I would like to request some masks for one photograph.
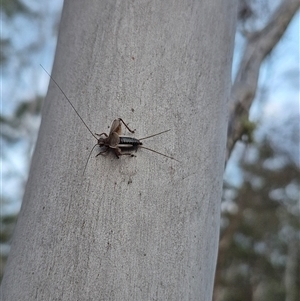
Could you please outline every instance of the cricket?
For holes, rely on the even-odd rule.
[[[122,124],[127,128],[130,133],[135,133],[135,130],[131,130],[122,118],[118,118],[113,121],[110,130],[109,134],[104,132],[100,134],[94,134],[80,115],[70,100],[49,72],[41,65],[40,65],[44,71],[45,71],[61,92],[79,118],[90,133],[97,141],[91,150],[84,168],[83,174],[84,174],[89,160],[92,153],[95,147],[98,146],[100,147],[100,152],[96,156],[102,155],[106,153],[110,150],[113,151],[117,158],[124,155],[135,157],[134,151],[136,152],[139,148],[143,148],[155,153],[176,161],[181,162],[171,156],[166,155],[162,153],[144,146],[141,140],[143,140],[157,136],[170,131],[170,129],[142,138],[135,138],[130,136],[122,135]]]

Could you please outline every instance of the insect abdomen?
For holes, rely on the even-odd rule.
[[[142,143],[137,139],[133,137],[123,136],[119,136],[119,147],[125,147],[123,148],[129,147],[127,148],[133,147],[137,147],[138,145],[142,145]]]

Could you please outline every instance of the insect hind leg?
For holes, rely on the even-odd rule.
[[[132,157],[136,157],[136,155],[135,155],[130,152],[122,152],[120,148],[115,148],[114,151],[115,154],[118,159],[119,157],[124,155],[128,155]]]
[[[132,133],[135,133],[135,129],[133,130],[132,131],[124,121],[122,118],[118,118],[120,122],[122,122],[127,129]]]

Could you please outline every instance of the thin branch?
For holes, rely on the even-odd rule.
[[[262,62],[275,46],[281,38],[290,22],[300,6],[300,0],[283,0],[281,4],[271,17],[267,25],[261,30],[249,35],[248,40],[243,57],[241,61],[240,67],[233,85],[231,94],[232,104],[229,121],[228,132],[227,149],[226,162],[227,162],[235,144],[242,137],[244,130],[244,123],[245,117],[248,118],[249,110],[254,99],[257,87],[259,72]]]

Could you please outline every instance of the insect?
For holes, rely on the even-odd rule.
[[[135,130],[131,130],[121,117],[114,120],[111,126],[109,134],[107,134],[104,132],[100,134],[93,133],[78,112],[72,103],[64,92],[55,80],[47,71],[42,65],[40,65],[50,78],[60,90],[75,112],[87,129],[91,134],[97,141],[97,142],[93,147],[88,157],[83,173],[84,174],[86,168],[90,157],[94,148],[98,145],[102,150],[96,156],[96,157],[105,153],[109,150],[113,150],[117,158],[123,155],[129,155],[133,157],[135,156],[131,151],[137,151],[138,148],[143,148],[178,162],[181,162],[171,156],[169,156],[149,148],[145,147],[141,141],[170,131],[170,129],[145,137],[138,139],[133,137],[122,135],[122,123],[131,133],[135,133]]]
[[[128,155],[135,156],[130,152],[123,152],[126,150],[136,150],[139,148],[144,148],[154,152],[171,159],[178,161],[174,158],[170,156],[163,154],[152,149],[146,147],[142,144],[141,140],[147,139],[170,131],[168,130],[154,134],[150,136],[145,137],[138,139],[133,137],[122,135],[121,124],[122,126],[122,122],[128,130],[132,133],[136,132],[130,129],[126,123],[124,122],[122,118],[118,118],[113,121],[109,135],[105,133],[95,134],[100,137],[96,145],[106,148],[104,150],[97,154],[97,156],[106,152],[110,149],[114,150],[115,154],[118,158],[123,155]],[[105,137],[100,136],[106,136]]]

